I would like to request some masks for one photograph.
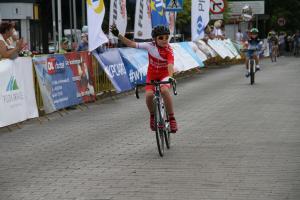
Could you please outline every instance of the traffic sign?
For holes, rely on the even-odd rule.
[[[214,14],[220,14],[224,12],[225,8],[224,0],[210,0],[210,12]]]
[[[279,26],[283,26],[287,23],[286,22],[285,18],[281,17],[279,18],[278,18],[277,22]]]
[[[174,12],[183,10],[183,0],[166,0],[166,9],[164,10],[169,11],[170,11]]]

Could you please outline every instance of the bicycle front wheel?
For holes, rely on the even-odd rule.
[[[256,61],[252,60],[250,62],[250,84],[253,85],[255,81],[255,74],[254,69],[255,65],[254,62]]]
[[[155,102],[155,122],[156,138],[158,150],[160,156],[163,157],[164,153],[164,148],[165,136],[163,126],[163,119],[161,115],[161,110],[159,102]]]
[[[168,116],[166,110],[165,112],[165,117],[164,121],[165,119],[165,124],[167,125],[164,132],[165,136],[165,140],[167,149],[170,149],[171,141],[170,126],[170,124]]]

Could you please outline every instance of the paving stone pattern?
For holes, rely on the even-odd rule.
[[[114,100],[108,99],[99,103],[90,104],[88,109],[70,111],[62,117],[55,113],[50,115],[50,121],[43,119],[41,126],[36,119],[25,122],[22,128],[9,132],[5,129],[0,129],[0,200],[7,200],[300,200],[300,66],[299,58],[283,58],[273,65],[269,60],[262,61],[262,71],[257,73],[255,85],[251,86],[244,76],[245,68],[241,65],[209,70],[178,82],[178,96],[174,97],[175,112],[179,125],[179,132],[172,136],[172,146],[161,159],[158,154],[154,135],[149,129],[148,115],[143,97],[139,101],[132,95],[120,97]]]

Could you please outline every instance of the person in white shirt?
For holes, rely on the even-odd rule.
[[[0,59],[3,58],[8,58],[13,59],[17,57],[19,53],[25,46],[24,42],[22,38],[17,41],[16,42],[15,46],[11,46],[9,38],[10,38],[13,36],[13,32],[14,28],[12,24],[7,22],[3,22],[0,26]]]
[[[242,42],[243,38],[243,35],[240,29],[238,29],[238,31],[235,36],[235,40],[238,42]]]

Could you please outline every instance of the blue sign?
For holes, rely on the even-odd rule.
[[[81,103],[82,103],[82,97],[77,95],[78,88],[76,84],[73,80],[73,73],[68,61],[63,54],[56,54],[54,55],[47,55],[33,58],[33,61],[38,79],[41,92],[43,99],[45,110],[48,113],[67,107]]]
[[[137,84],[141,84],[146,82],[146,78],[148,67],[148,53],[147,51],[143,49],[127,48],[120,48],[119,50],[126,68],[129,79],[133,87]]]
[[[183,0],[166,0],[166,11],[170,11],[175,12],[184,10],[183,9]]]
[[[131,90],[132,88],[131,83],[130,83],[126,69],[121,57],[118,49],[114,48],[110,49],[108,49],[104,52],[102,53],[98,53],[95,51],[93,51],[93,54],[96,58],[100,64],[100,65],[112,83],[117,92],[121,92]]]

